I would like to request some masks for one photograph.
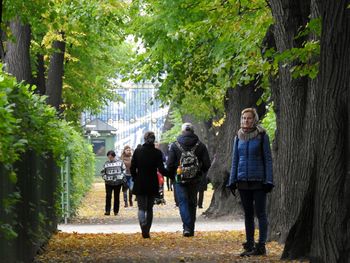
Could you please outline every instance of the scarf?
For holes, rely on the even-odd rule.
[[[259,133],[266,132],[266,130],[262,127],[258,125],[251,130],[247,132],[246,132],[242,130],[244,129],[240,128],[237,134],[239,139],[245,141],[247,141],[253,139],[258,136]]]

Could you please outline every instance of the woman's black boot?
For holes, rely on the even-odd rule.
[[[239,255],[242,257],[246,256],[250,256],[250,255],[254,250],[254,243],[249,243],[247,242],[242,244],[244,249],[244,251]]]
[[[255,247],[251,253],[250,254],[251,256],[266,255],[266,251],[265,244],[263,243],[257,243],[256,242]]]

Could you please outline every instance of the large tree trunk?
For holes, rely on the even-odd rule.
[[[41,54],[37,54],[37,70],[36,74],[35,83],[37,87],[37,93],[41,94],[39,95],[44,95],[46,91],[46,83],[45,72],[46,72],[44,60],[44,56]]]
[[[265,105],[261,104],[258,108],[256,103],[263,93],[261,89],[256,90],[256,86],[251,84],[247,86],[233,88],[228,90],[225,101],[225,109],[226,117],[224,123],[219,129],[216,140],[218,146],[217,146],[214,160],[208,174],[210,180],[214,188],[214,192],[209,209],[204,213],[210,217],[214,217],[232,214],[240,214],[240,209],[238,206],[238,199],[235,199],[226,187],[227,179],[229,175],[230,171],[232,156],[232,146],[234,137],[240,126],[240,114],[243,109],[249,107],[256,107],[260,116],[265,115]]]
[[[10,22],[10,29],[12,34],[13,40],[7,42],[7,50],[5,59],[6,63],[6,70],[10,73],[15,76],[18,82],[23,81],[27,83],[32,83],[32,76],[30,54],[30,50],[31,32],[29,24],[23,25],[18,17]]]
[[[55,50],[50,59],[50,63],[48,72],[46,90],[46,95],[48,96],[47,103],[51,105],[60,111],[60,106],[62,102],[62,90],[63,86],[64,66],[64,60],[65,48],[66,44],[64,40],[64,33],[60,33],[63,40],[61,41],[58,40],[54,41],[52,46]]]
[[[301,220],[304,215],[298,215],[298,219],[292,228],[296,229],[312,228],[308,231],[312,234],[309,256],[313,262],[350,262],[350,201],[349,154],[350,150],[349,143],[350,130],[349,125],[350,112],[349,107],[349,94],[350,68],[348,64],[350,60],[350,52],[349,48],[350,38],[350,12],[348,8],[350,1],[323,1],[321,10],[322,18],[321,55],[319,77],[319,83],[316,87],[316,102],[314,106],[317,110],[317,122],[313,128],[317,131],[316,158],[316,169],[312,175],[312,189],[308,203],[305,204],[309,212],[309,220]],[[288,258],[296,258],[293,254],[297,243],[305,242],[305,234],[294,236],[292,230],[288,237],[283,257]]]
[[[295,259],[310,258],[314,262],[349,262],[349,232],[350,214],[349,177],[349,156],[349,90],[348,86],[350,73],[350,69],[347,64],[350,60],[350,53],[347,46],[350,42],[350,23],[349,12],[346,8],[350,1],[323,1],[321,11],[323,22],[322,28],[320,74],[315,80],[308,80],[303,78],[292,79],[290,71],[292,64],[280,66],[277,86],[272,84],[272,93],[276,108],[277,122],[277,130],[274,148],[274,169],[276,186],[272,196],[270,215],[271,237],[286,242],[283,258]],[[271,0],[272,13],[275,19],[274,35],[278,52],[301,45],[295,39],[298,29],[306,23],[308,18],[317,16],[320,1],[314,0],[309,2]]]
[[[279,67],[278,79],[274,81],[271,86],[271,90],[275,108],[277,128],[273,147],[274,165],[275,188],[271,196],[269,219],[270,223],[270,236],[275,239],[284,242],[288,233],[296,219],[303,205],[303,199],[308,188],[309,178],[313,171],[313,151],[305,151],[309,147],[313,147],[313,137],[310,128],[315,114],[312,110],[313,95],[306,78],[293,79],[290,71],[293,64],[285,65]],[[303,13],[310,9],[308,2],[288,1],[271,0],[272,11],[275,18],[274,35],[277,51],[281,52],[294,47],[299,47],[302,41],[296,41],[295,37],[300,27],[306,25],[309,13]],[[303,244],[303,247],[307,246],[307,244]]]

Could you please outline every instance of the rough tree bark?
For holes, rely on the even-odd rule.
[[[272,13],[275,19],[274,35],[278,52],[301,45],[295,39],[298,29],[306,23],[310,15],[314,18],[319,12],[322,16],[321,58],[319,76],[314,80],[292,79],[290,71],[293,64],[279,68],[278,85],[272,85],[272,93],[276,108],[278,130],[276,134],[274,150],[274,168],[276,187],[273,193],[270,213],[271,237],[286,242],[283,258],[290,259],[310,258],[314,262],[349,262],[350,235],[349,227],[350,223],[349,168],[349,81],[350,69],[347,64],[350,60],[350,53],[347,46],[350,42],[350,21],[348,5],[350,1],[323,1],[313,0],[308,2],[271,0]]]
[[[204,213],[210,217],[214,217],[232,214],[240,214],[240,209],[238,206],[238,199],[235,199],[230,192],[225,186],[229,175],[231,165],[232,153],[232,145],[234,137],[240,126],[240,114],[243,109],[247,107],[256,107],[258,110],[260,116],[265,115],[265,105],[261,104],[258,108],[256,103],[263,93],[260,89],[256,90],[256,85],[251,84],[247,86],[238,87],[228,90],[225,101],[225,108],[226,118],[224,123],[220,128],[216,139],[217,145],[215,159],[208,173],[209,178],[214,188],[214,192],[209,209]]]
[[[7,41],[7,50],[5,58],[6,66],[6,70],[10,73],[15,76],[18,82],[23,81],[27,83],[32,83],[32,74],[30,61],[30,52],[31,30],[28,24],[23,25],[18,17],[16,17],[10,22],[9,26],[12,34],[13,40],[11,41]]]
[[[55,50],[50,59],[50,63],[48,71],[46,90],[46,95],[48,96],[47,103],[51,105],[60,111],[60,106],[62,102],[62,90],[63,86],[64,66],[64,60],[65,48],[66,44],[64,40],[64,34],[62,31],[61,34],[63,41],[57,40],[53,42],[52,46]]]
[[[305,196],[306,191],[308,191],[308,182],[313,166],[313,151],[307,152],[304,151],[308,146],[313,147],[313,137],[310,129],[313,115],[312,108],[313,97],[306,78],[293,79],[290,72],[291,68],[295,64],[290,64],[286,66],[280,66],[277,80],[271,86],[271,90],[275,108],[277,127],[273,149],[274,162],[275,188],[271,197],[269,218],[270,224],[270,236],[274,239],[285,242],[288,232],[300,211],[303,204],[303,199],[299,196]],[[299,29],[307,23],[310,7],[310,3],[306,1],[302,2],[296,1],[277,1],[271,0],[271,7],[275,18],[274,33],[274,38],[277,49],[277,51],[282,52],[287,49],[300,46],[302,41],[294,39]]]
[[[309,203],[309,214],[312,219],[311,229],[312,236],[309,257],[314,262],[350,262],[350,201],[349,154],[350,150],[349,143],[350,130],[349,125],[349,94],[350,68],[348,64],[350,60],[350,52],[349,48],[350,38],[350,12],[348,8],[350,1],[321,1],[322,26],[319,83],[316,87],[316,113],[317,121],[314,129],[318,131],[317,135],[316,156],[316,166],[313,197]],[[302,242],[306,239],[301,235],[292,238],[292,245],[287,241],[283,257],[290,257],[297,242]],[[298,219],[293,228],[305,228],[305,222]]]

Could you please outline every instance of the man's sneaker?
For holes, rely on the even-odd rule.
[[[105,212],[104,215],[109,216],[110,214],[110,212]]]
[[[118,214],[118,212],[114,212],[114,215],[117,216]]]
[[[256,242],[255,247],[251,253],[250,251],[250,255],[253,256],[266,255],[266,251],[265,244],[263,243],[257,243]]]
[[[254,244],[250,243],[246,243],[248,242],[242,244],[244,249],[244,250],[240,255],[241,257],[250,256],[251,254],[254,250]]]

